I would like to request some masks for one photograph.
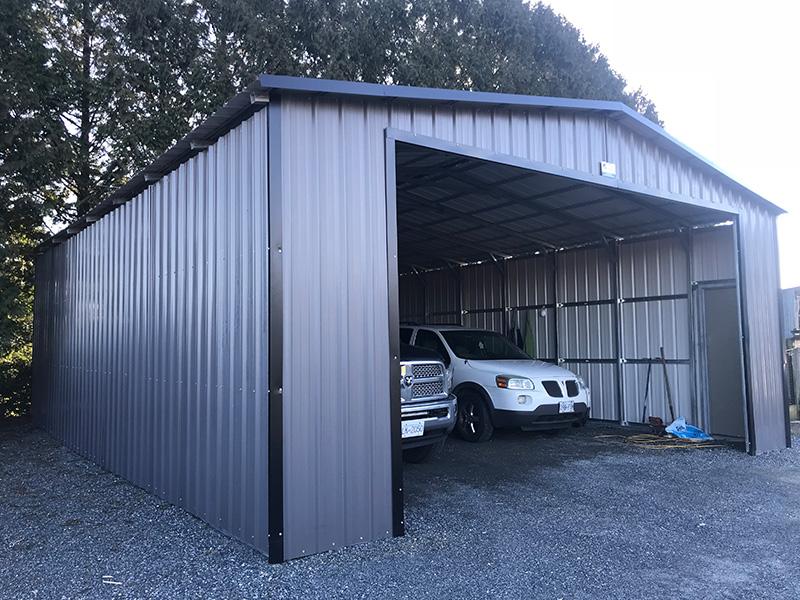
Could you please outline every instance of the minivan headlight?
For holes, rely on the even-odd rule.
[[[528,378],[514,377],[506,375],[498,375],[496,378],[496,384],[498,388],[517,390],[534,390],[534,383]]]

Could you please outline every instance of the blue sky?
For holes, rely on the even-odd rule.
[[[655,102],[667,131],[747,186],[790,212],[778,220],[781,259],[781,282],[783,287],[800,286],[800,191],[793,175],[800,170],[800,109],[800,48],[795,40],[800,23],[800,2],[769,0],[757,2],[707,0],[656,2],[624,0],[545,0],[580,29],[588,41],[599,45],[614,69],[623,75],[633,89],[641,86]]]

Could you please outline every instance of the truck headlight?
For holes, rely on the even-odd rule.
[[[498,388],[517,390],[534,390],[534,383],[528,378],[515,377],[504,375],[498,375],[496,378],[496,384]]]
[[[576,380],[578,384],[581,389],[588,390],[588,386],[585,381],[581,376],[576,376]]]

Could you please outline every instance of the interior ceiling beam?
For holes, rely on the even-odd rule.
[[[620,191],[619,194],[634,203],[645,208],[661,214],[664,218],[672,221],[676,225],[682,227],[690,227],[691,225],[681,217],[666,208],[662,205],[655,205],[643,200],[635,194],[624,191]]]
[[[554,249],[557,247],[550,243],[514,230],[503,224],[498,224],[478,216],[473,216],[440,204],[433,206],[427,206],[428,209],[457,217],[482,223],[504,231],[519,238],[527,240],[534,244],[537,244],[544,248]],[[423,201],[427,201],[424,197],[418,196],[415,192],[405,191],[405,193],[419,197]]]
[[[448,175],[448,173],[465,174],[484,165],[475,162],[467,158],[453,160],[448,164],[425,168],[430,171],[426,174],[414,175],[409,175],[414,179],[409,181],[409,176],[404,172],[405,167],[398,166],[396,175],[397,187],[399,189],[405,185],[417,184],[421,186],[435,182]],[[467,163],[466,167],[460,167],[463,163]]]
[[[488,183],[478,182],[472,179],[465,181],[461,179],[454,178],[453,175],[463,175],[476,168],[484,165],[475,164],[468,168],[461,169],[454,173],[451,173],[446,170],[439,171],[436,178],[432,179],[418,178],[411,180],[399,182],[397,186],[398,190],[406,190],[417,189],[421,187],[427,187],[430,183],[448,178],[454,179],[462,190],[456,197],[459,197],[465,193],[474,193],[474,187],[483,191],[491,191],[494,195],[498,192],[494,186],[503,185],[530,178],[536,177],[538,173],[528,172],[507,177],[494,182]],[[445,187],[452,187],[453,183],[446,183]],[[498,198],[505,194],[505,191],[499,196],[493,196]]]
[[[455,262],[461,262],[457,257],[464,253],[464,256],[473,256],[477,250],[484,254],[490,254],[495,253],[503,255],[507,255],[507,253],[499,250],[495,247],[490,245],[486,245],[485,242],[462,241],[457,238],[454,240],[448,238],[446,242],[448,253],[442,253],[435,249],[432,252],[424,242],[409,242],[407,245],[419,251],[407,252],[403,250],[404,245],[399,247],[399,254],[405,256],[409,254],[430,257],[431,254],[435,254],[437,259],[441,260],[446,259]],[[429,232],[433,240],[441,241],[443,239],[441,233]],[[418,230],[428,231],[424,225],[419,225]],[[461,249],[454,253],[452,249]],[[507,235],[506,237],[500,239],[507,239]]]
[[[475,186],[469,185],[463,186],[462,184],[460,191],[437,199],[424,199],[427,206],[437,205],[442,205],[448,202],[462,198],[467,195],[475,194]],[[409,193],[413,194],[418,198],[422,197],[410,190],[428,187],[428,185],[415,183],[411,185],[398,185],[398,197],[405,193]],[[513,182],[529,176],[527,175],[521,177],[517,176],[496,182],[491,185],[500,185]],[[414,209],[403,211],[399,211],[398,215],[413,212]],[[500,199],[492,194],[486,194],[493,198]],[[446,187],[453,187],[450,183]]]
[[[608,196],[593,200],[585,201],[565,206],[563,210],[572,210],[585,207],[590,205],[594,205],[616,200],[617,196]],[[492,211],[507,205],[517,205],[516,200],[502,205],[497,205],[491,208],[483,208],[470,212],[470,214],[479,214]],[[514,217],[520,220],[527,220],[547,214],[547,210],[537,210],[534,212],[524,216]],[[451,221],[450,216],[433,221],[429,221],[427,225],[436,225]],[[541,197],[546,197],[551,193],[543,193]],[[463,231],[471,231],[477,228],[471,228]],[[534,231],[546,230],[548,228],[542,228]],[[411,210],[405,212],[410,213],[415,211]],[[574,187],[583,187],[581,185]]]
[[[595,223],[598,221],[625,215],[644,210],[644,208],[638,205],[634,208],[592,217],[581,217],[574,215],[564,215],[568,209],[564,208],[559,216],[560,220],[558,224],[541,227],[527,231],[531,233],[535,233],[565,226],[576,224],[587,224],[586,230],[591,230],[594,235],[599,232],[613,238],[622,237],[618,230],[614,230],[599,226]],[[618,198],[617,196],[606,196],[588,204],[604,203]],[[517,219],[521,223],[537,217],[533,216],[524,216]],[[544,214],[550,215],[546,211]]]
[[[396,164],[398,168],[403,167],[407,167],[413,164],[420,162],[433,156],[430,152],[415,152],[411,153],[405,152],[402,153],[398,151],[396,154]],[[403,160],[406,155],[410,155],[410,158]],[[467,158],[462,158],[461,161],[462,162]]]
[[[494,194],[499,193],[503,196],[512,199],[508,203],[524,206],[534,206],[545,214],[558,216],[563,221],[575,221],[575,216],[570,214],[567,208],[554,207],[550,206],[543,206],[539,201],[544,198],[538,194],[532,195],[520,195],[516,193],[505,190],[498,190],[492,186],[502,185],[501,181],[492,185],[468,181],[458,183],[463,187],[474,186],[489,194]],[[583,228],[591,235],[602,233],[617,238],[617,234],[610,230],[598,226],[592,223]],[[587,187],[583,184],[578,184],[569,187],[573,189],[577,187]],[[570,193],[564,187],[560,193]],[[589,223],[589,220],[580,225]],[[496,206],[491,210],[497,210]]]

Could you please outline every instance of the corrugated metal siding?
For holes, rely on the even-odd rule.
[[[623,244],[620,248],[620,289],[622,298],[636,298],[681,295],[685,298],[623,303],[621,307],[622,355],[624,359],[658,359],[662,345],[667,360],[683,360],[686,364],[669,364],[667,368],[676,414],[685,416],[697,424],[698,412],[695,405],[693,371],[691,367],[691,336],[689,314],[689,266],[686,246],[680,237],[674,236]],[[626,363],[622,368],[625,421],[642,422],[645,391],[647,384],[647,365]],[[670,417],[661,365],[652,365],[647,416],[656,415],[666,419]]]
[[[587,306],[567,306],[558,308],[558,353],[560,358],[565,359],[564,366],[579,373],[586,381],[592,393],[591,417],[597,419],[620,420],[617,402],[616,371],[616,345],[615,304],[607,303]],[[610,249],[600,247],[581,249],[557,253],[556,301],[560,304],[611,300],[615,298],[616,279],[614,265]],[[601,360],[614,362],[581,363],[580,359]]]
[[[265,110],[219,139],[217,143],[87,229],[41,256],[37,264],[34,409],[37,422],[70,448],[263,552],[267,550],[267,226],[266,148],[267,114]]]
[[[506,292],[506,279],[501,271],[504,265],[497,265],[492,263],[477,264],[460,269],[461,293],[463,308],[467,312],[463,318],[464,326],[487,329],[504,333],[507,327],[505,311],[500,310],[504,305],[504,300]]]
[[[392,535],[389,383],[388,290],[383,131],[386,112],[361,105],[345,109],[333,101],[310,104],[293,100],[282,103],[284,274],[284,545],[286,559]]]
[[[519,330],[520,337],[524,340],[532,340],[532,347],[526,344],[526,349],[532,356],[543,359],[556,359],[555,338],[555,295],[553,276],[553,259],[551,255],[540,255],[522,259],[506,261],[508,289],[508,306],[517,309],[511,312],[511,326]],[[518,309],[525,306],[530,307],[542,306],[538,309]]]
[[[459,322],[462,307],[461,290],[461,283],[458,272],[446,270],[425,273],[424,279],[427,314],[433,319],[439,318],[443,322]]]
[[[747,350],[749,354],[748,383],[751,397],[755,447],[758,453],[786,447],[786,410],[781,369],[782,361],[782,348],[779,309],[779,272],[777,256],[777,236],[775,218],[763,210],[752,206],[740,216],[739,229],[746,321]]]

